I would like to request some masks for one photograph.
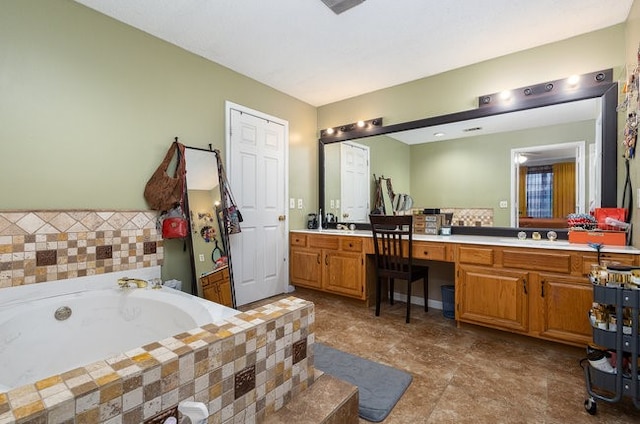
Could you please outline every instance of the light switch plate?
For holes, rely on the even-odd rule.
[[[289,207],[290,209],[294,209],[295,207],[295,198],[290,198]]]
[[[204,262],[205,258],[204,260],[204,254],[199,254],[199,260],[200,262]]]
[[[298,209],[303,209],[303,199],[298,199],[298,205],[297,203]]]
[[[503,209],[504,209],[508,207],[508,201],[506,200],[502,200],[501,202],[500,200],[499,207]]]
[[[330,201],[330,208],[333,209],[335,208],[335,201],[336,200],[332,199]]]

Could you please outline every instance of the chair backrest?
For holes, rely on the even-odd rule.
[[[407,276],[411,274],[412,260],[412,227],[413,215],[370,215],[370,219],[373,237],[377,270],[387,276],[403,279]]]

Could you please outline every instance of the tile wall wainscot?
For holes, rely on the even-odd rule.
[[[159,265],[163,263],[163,244],[161,236],[156,228],[157,213],[149,210],[133,211],[115,211],[75,210],[61,211],[48,210],[44,211],[0,211],[0,288],[28,284],[38,283]]]
[[[113,357],[0,394],[0,424],[27,423],[51,424],[66,423],[141,423],[165,411],[174,409],[184,399],[206,404],[210,415],[207,423],[261,422],[314,382],[313,330],[315,317],[313,303],[291,297],[231,317],[221,326],[210,324],[130,351]]]

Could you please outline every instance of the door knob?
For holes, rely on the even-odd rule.
[[[278,218],[279,221],[284,221],[286,220],[286,216],[284,215],[279,215]]]

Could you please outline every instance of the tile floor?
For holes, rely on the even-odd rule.
[[[292,295],[314,302],[316,310],[316,340],[336,348],[408,371],[415,377],[409,387],[383,424],[441,423],[617,423],[640,423],[640,413],[628,399],[614,405],[599,401],[597,415],[591,416],[585,410],[583,404],[586,396],[583,372],[578,362],[585,354],[584,349],[576,348],[470,325],[457,328],[454,320],[444,318],[439,310],[434,309],[425,314],[420,306],[413,306],[410,325],[404,323],[405,303],[398,302],[394,305],[383,304],[380,317],[375,317],[373,307],[367,308],[350,300],[309,290],[298,288]],[[252,304],[240,309],[247,309],[258,304]]]

